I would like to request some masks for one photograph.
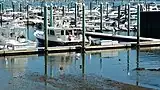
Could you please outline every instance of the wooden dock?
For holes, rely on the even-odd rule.
[[[135,48],[137,46],[136,42],[124,42],[126,43],[121,43],[112,45],[96,46],[87,46],[85,47],[85,51],[100,50],[115,49],[130,48]],[[38,47],[38,48],[27,50],[0,50],[0,56],[4,56],[19,55],[23,55],[38,54],[44,54],[45,50],[44,52],[44,47]],[[78,46],[64,46],[52,47],[48,47],[48,52],[51,53],[55,53],[70,52],[81,52],[82,48],[80,45],[76,45]],[[138,46],[143,47],[147,47],[160,46],[160,41],[143,41],[145,42],[140,42],[140,45]]]
[[[89,36],[97,38],[100,38],[112,40],[124,41],[129,42],[136,42],[137,41],[137,37],[135,36],[131,36],[117,35],[110,34],[95,32],[88,32],[84,33],[88,36]],[[147,38],[141,37],[140,36],[140,41],[160,41],[160,39]]]

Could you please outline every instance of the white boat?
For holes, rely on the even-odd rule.
[[[78,45],[82,44],[82,36],[80,28],[54,28],[54,30],[49,30],[48,41],[48,46],[63,46],[74,45]],[[45,38],[44,32],[42,31],[37,30],[34,34],[34,35],[37,39],[39,43],[40,46],[44,46]],[[89,43],[89,42],[85,36],[85,42],[86,44]]]
[[[0,37],[1,45],[5,46],[1,49],[8,50],[31,50],[36,48],[37,47],[37,43],[27,39],[25,28],[21,27],[18,27],[16,24],[16,27],[11,27],[10,29],[6,28],[4,29],[5,28],[1,28],[1,33],[0,31],[1,36]],[[13,24],[12,26],[14,26]],[[7,29],[9,30],[6,30]]]

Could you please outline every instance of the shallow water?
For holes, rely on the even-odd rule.
[[[23,90],[25,90],[29,87],[25,87],[25,83],[29,82],[28,83],[31,89],[33,86],[29,84],[32,83],[38,86],[35,82],[34,79],[41,75],[46,75],[50,78],[58,78],[61,76],[66,75],[70,75],[74,77],[77,77],[85,74],[86,75],[92,75],[105,78],[109,78],[109,79],[140,86],[148,87],[158,89],[160,89],[160,75],[159,77],[160,73],[159,71],[155,71],[141,70],[139,71],[133,70],[138,67],[141,68],[160,68],[160,49],[146,49],[140,50],[139,54],[139,58],[137,58],[137,51],[135,50],[119,49],[116,50],[108,50],[102,51],[86,52],[84,55],[84,60],[83,58],[83,54],[77,53],[71,52],[73,53],[59,53],[49,54],[48,57],[46,55],[45,57],[40,55],[26,56],[14,56],[0,57],[0,80],[1,88],[2,90],[8,88],[12,90],[14,90],[10,88],[14,87],[15,89],[19,88],[19,90],[21,90],[21,88],[27,88]],[[20,81],[18,77],[22,78],[26,78],[27,77],[28,79],[23,81],[23,83],[20,83]],[[24,84],[24,86],[18,87],[19,84]],[[52,86],[48,86],[48,88],[53,88]],[[64,83],[66,82],[60,81]],[[14,83],[14,85],[12,84],[10,83]]]

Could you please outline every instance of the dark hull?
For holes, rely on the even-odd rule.
[[[68,42],[66,43],[53,41],[48,41],[48,45],[49,47],[56,46],[66,46],[77,45],[81,45],[83,43],[81,42]],[[38,46],[41,47],[43,47],[45,45],[45,41],[43,39],[37,38],[38,42]]]

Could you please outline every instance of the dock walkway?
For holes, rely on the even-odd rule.
[[[98,50],[113,49],[128,48],[134,48],[138,45],[137,44],[136,42],[124,42],[122,43],[109,45],[99,46],[101,45],[95,46],[87,46],[85,47],[85,51]],[[4,56],[17,55],[36,54],[44,54],[45,52],[44,47],[37,47],[39,48],[24,50],[0,50],[0,56]],[[69,52],[81,52],[82,48],[81,45],[76,45],[78,46],[64,46],[52,47],[48,47],[48,50],[46,50],[50,53],[54,53]],[[143,47],[147,47],[160,46],[160,41],[143,41],[145,42],[140,42],[140,45],[138,46]]]
[[[118,40],[123,41],[130,42],[128,41],[133,42],[137,41],[137,37],[135,36],[129,36],[119,35],[115,35],[103,33],[95,32],[88,32],[84,33],[88,36],[90,36],[94,37],[108,39],[112,40],[116,40],[120,41]],[[140,41],[160,41],[160,39],[156,39],[150,38],[140,37]]]

